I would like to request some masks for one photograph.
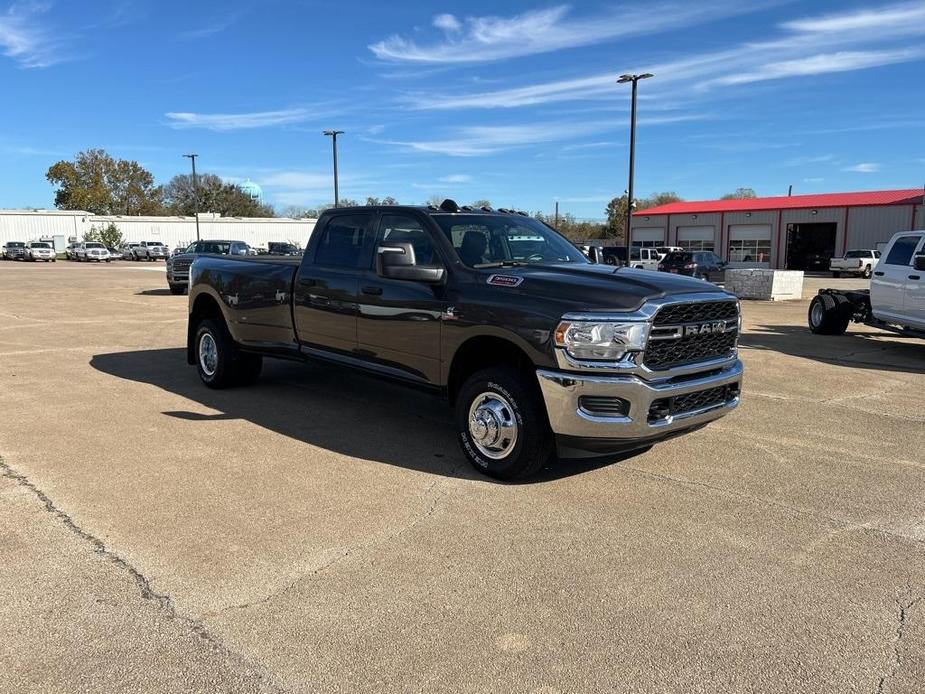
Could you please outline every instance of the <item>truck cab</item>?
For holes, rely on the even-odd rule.
[[[906,324],[925,330],[925,230],[900,233],[894,236],[876,267],[871,280],[870,299],[873,316],[881,321]]]

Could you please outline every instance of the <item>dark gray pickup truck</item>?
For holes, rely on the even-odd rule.
[[[554,457],[592,457],[632,451],[699,428],[731,411],[738,404],[743,370],[737,354],[740,309],[735,297],[702,280],[591,263],[580,251],[551,228],[521,213],[469,208],[447,201],[437,207],[363,207],[328,210],[321,216],[302,258],[197,256],[190,271],[188,359],[208,387],[220,388],[251,383],[259,377],[263,357],[324,361],[395,379],[442,394],[455,409],[455,426],[464,455],[482,472],[501,479],[528,478]]]

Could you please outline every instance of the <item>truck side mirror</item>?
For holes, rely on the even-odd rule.
[[[593,245],[589,247],[589,252],[588,256],[592,263],[601,264],[604,262],[603,255],[603,249],[599,246]]]
[[[925,253],[921,253],[916,255],[914,259],[914,269],[917,271],[925,271]]]
[[[417,265],[413,245],[409,242],[394,242],[388,245],[379,246],[377,250],[377,274],[385,278],[430,283],[438,283],[443,282],[446,272],[444,267]]]

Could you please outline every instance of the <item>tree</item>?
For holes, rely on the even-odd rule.
[[[355,199],[345,198],[344,199],[340,199],[338,203],[338,207],[356,207],[360,205]]]
[[[225,182],[218,176],[208,173],[197,176],[198,206],[199,212],[211,212],[233,217],[270,217],[275,216],[271,207],[262,203],[237,185]],[[180,174],[172,178],[163,188],[163,194],[165,210],[170,214],[185,216],[193,216],[196,208],[196,198],[193,187],[191,174]]]
[[[83,240],[99,242],[109,248],[119,248],[124,242],[123,236],[116,225],[114,223],[110,223],[98,230],[95,226],[91,226],[90,230],[83,234]]]
[[[477,209],[483,207],[490,207],[492,206],[490,201],[485,199],[481,199],[475,201],[471,203],[471,206]]]
[[[368,206],[391,206],[400,204],[394,197],[388,196],[380,200],[380,199],[376,197],[367,197],[366,204]]]
[[[752,188],[740,187],[735,192],[724,195],[721,199],[725,200],[740,199],[752,199],[758,197]]]
[[[625,193],[623,196],[611,199],[606,208],[606,213],[607,221],[604,230],[606,238],[611,238],[619,241],[625,244],[625,232],[628,202],[628,197]]]
[[[55,204],[59,209],[86,210],[94,214],[107,215],[115,214],[128,215],[157,214],[161,205],[161,189],[155,186],[153,176],[136,161],[115,159],[102,149],[89,149],[77,154],[74,161],[60,161],[52,165],[46,173],[46,179],[58,188],[55,193]]]
[[[674,192],[658,192],[653,194],[642,200],[637,200],[637,204],[636,211],[640,210],[681,201],[683,199]]]

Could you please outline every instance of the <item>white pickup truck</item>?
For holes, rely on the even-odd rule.
[[[809,327],[813,333],[825,335],[839,335],[845,332],[850,322],[862,323],[899,333],[925,337],[925,230],[899,232],[891,238],[872,274],[870,290],[848,290],[822,289],[811,302],[808,314]]]
[[[870,249],[863,249],[861,250],[848,250],[842,258],[832,258],[830,261],[830,270],[834,278],[839,278],[842,274],[851,275],[858,275],[862,276],[866,279],[870,278],[874,269],[877,265],[881,256],[881,251]]]

